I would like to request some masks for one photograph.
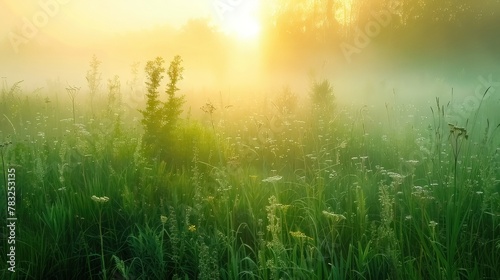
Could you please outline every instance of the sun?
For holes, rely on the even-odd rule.
[[[240,3],[233,6],[227,6],[223,13],[219,14],[221,20],[220,25],[221,28],[225,33],[238,39],[246,42],[258,40],[261,32],[261,25],[259,19],[259,0],[249,0],[245,1],[232,1]]]
[[[232,35],[241,40],[248,41],[255,40],[259,37],[260,33],[260,24],[258,20],[250,16],[244,16],[229,23],[228,29],[228,33]]]

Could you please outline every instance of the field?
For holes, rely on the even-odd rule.
[[[232,103],[223,94],[199,107],[187,106],[177,85],[182,78],[182,59],[176,56],[165,72],[163,59],[150,60],[145,66],[146,88],[121,85],[118,77],[111,79],[100,93],[92,92],[92,79],[88,80],[90,89],[56,85],[52,88],[31,92],[24,91],[22,81],[3,87],[0,103],[1,200],[7,202],[0,215],[5,223],[1,236],[1,279],[451,279],[500,279],[500,148],[498,108],[498,92],[485,88],[477,97],[472,107],[454,100],[429,100],[430,107],[388,101],[384,108],[343,104],[337,101],[334,85],[325,79],[312,80],[308,93],[299,96],[288,87],[275,94]],[[141,101],[130,105],[130,95],[142,97]],[[168,74],[166,87],[161,74]]]

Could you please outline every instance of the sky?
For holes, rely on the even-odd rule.
[[[43,87],[49,78],[60,78],[63,83],[85,85],[84,77],[92,54],[96,54],[101,61],[104,80],[118,75],[125,81],[130,78],[130,65],[137,61],[142,63],[157,56],[164,56],[167,61],[176,53],[183,57],[188,78],[198,81],[190,84],[202,87],[201,76],[209,84],[229,83],[234,84],[246,83],[266,86],[268,84],[254,81],[264,76],[280,86],[296,83],[306,92],[309,81],[309,71],[314,70],[324,76],[330,75],[352,87],[363,83],[352,83],[341,75],[358,80],[362,77],[376,81],[383,79],[393,79],[394,71],[398,75],[402,72],[397,62],[395,71],[390,68],[385,72],[380,69],[386,57],[380,56],[375,43],[368,44],[357,57],[360,61],[350,64],[338,53],[318,53],[297,62],[288,62],[288,58],[300,57],[278,46],[276,56],[283,55],[285,62],[270,73],[264,71],[256,46],[259,42],[258,14],[260,6],[269,3],[258,0],[117,0],[0,0],[0,78],[6,77],[10,84],[25,79],[24,85],[30,85],[34,88]],[[203,17],[220,30],[244,42],[236,47],[221,40],[221,44],[210,44],[200,39],[198,35],[178,40],[177,45],[163,34],[164,28],[157,33],[148,33],[151,29],[167,25],[179,28],[185,25],[187,21]],[[349,13],[351,0],[342,0],[347,6],[335,15],[338,19]],[[432,61],[433,65],[424,67],[425,75],[432,76],[439,62]],[[443,67],[457,72],[470,65],[460,65],[456,67]],[[480,69],[487,73],[470,74],[474,80],[479,75],[489,75],[493,71]],[[154,47],[145,46],[144,38]],[[338,45],[331,45],[332,50],[338,49]],[[400,42],[396,41],[394,45],[397,49]],[[116,34],[124,34],[123,39]],[[261,41],[266,43],[265,35]],[[467,56],[482,54],[478,52]],[[387,86],[391,93],[393,87]],[[142,48],[130,48],[138,45]],[[408,76],[415,76],[412,71]],[[470,61],[481,61],[475,58]],[[380,33],[384,34],[383,27]]]
[[[126,35],[132,32],[141,32],[168,25],[174,28],[181,28],[191,19],[203,18],[220,31],[242,40],[253,40],[257,38],[259,30],[257,13],[259,0],[195,0],[191,1],[169,0],[149,0],[145,1],[127,0],[85,0],[34,0],[30,1],[0,0],[0,59],[3,63],[0,67],[0,77],[8,76],[10,80],[29,79],[41,84],[46,78],[41,75],[62,77],[81,76],[82,71],[81,66],[85,67],[90,58],[87,54],[97,47],[93,43],[105,42],[109,38],[114,38],[118,35]],[[50,58],[45,55],[40,55],[40,50],[54,49],[55,45],[60,55],[56,58]],[[97,54],[104,63],[104,68],[111,63],[110,58],[106,53],[112,52],[106,49]],[[131,64],[135,59],[128,57],[120,67]],[[70,65],[79,65],[79,69]],[[131,45],[137,42],[126,42]]]
[[[54,13],[50,19],[55,25],[63,22],[67,28],[75,27],[84,24],[90,29],[96,28],[108,31],[116,31],[127,30],[150,26],[156,24],[178,24],[185,21],[190,17],[207,16],[213,16],[214,12],[211,9],[211,0],[184,1],[162,0],[135,1],[129,0],[105,0],[101,1],[93,0],[82,1],[76,0],[50,0],[28,1],[2,0],[0,3],[0,14],[3,21],[1,32],[4,33],[15,24],[15,21],[22,17],[32,18],[38,12],[44,9],[41,4],[44,3],[48,6],[53,3],[58,6],[59,11]]]
[[[194,1],[154,0],[143,1],[125,0],[120,1],[116,0],[88,0],[84,1],[74,0],[46,0],[32,1],[0,0],[0,34],[3,40],[10,40],[9,34],[20,34],[19,29],[31,24],[35,25],[40,33],[45,33],[59,38],[73,40],[79,42],[87,39],[98,33],[123,33],[129,31],[143,30],[158,25],[171,25],[178,28],[192,18],[207,18],[222,31],[241,35],[242,37],[251,35],[257,32],[256,19],[256,10],[259,0],[198,0]]]

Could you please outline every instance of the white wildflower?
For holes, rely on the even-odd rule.
[[[262,180],[262,182],[266,182],[273,183],[278,181],[282,179],[282,176],[276,175],[274,176],[272,176]]]

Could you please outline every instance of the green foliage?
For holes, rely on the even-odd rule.
[[[292,92],[289,86],[285,86],[278,96],[273,104],[277,108],[278,112],[285,115],[295,113],[297,108],[298,98],[296,94]]]
[[[301,65],[317,57],[318,51],[332,52],[332,46],[349,45],[355,53],[361,52],[367,44],[374,42],[383,49],[391,49],[392,60],[400,62],[404,60],[418,66],[425,58],[429,63],[441,58],[445,61],[455,60],[474,49],[474,41],[481,41],[484,49],[493,56],[498,46],[498,38],[494,36],[482,36],[486,33],[495,32],[495,28],[500,23],[498,15],[500,4],[495,1],[463,1],[459,3],[452,1],[433,1],[429,0],[415,1],[376,0],[364,1],[351,1],[323,0],[319,1],[299,0],[292,2],[288,0],[268,0],[262,7],[261,19],[263,26],[266,57],[271,67],[277,65]],[[472,63],[465,60],[461,63]],[[369,48],[377,48],[375,44]],[[386,60],[379,63],[388,63]]]
[[[117,79],[111,81],[109,102],[95,108],[98,119],[80,117],[73,123],[71,106],[47,109],[51,104],[30,100],[31,111],[23,113],[29,122],[15,117],[13,107],[6,111],[1,131],[18,131],[1,135],[0,149],[3,187],[6,167],[16,168],[18,230],[16,248],[18,272],[0,271],[1,279],[385,279],[498,279],[500,275],[500,211],[498,181],[500,175],[498,125],[478,120],[472,129],[467,122],[448,124],[444,107],[437,100],[433,118],[428,122],[406,125],[407,107],[387,108],[387,116],[379,119],[367,108],[328,111],[332,119],[327,123],[320,118],[308,123],[315,113],[297,107],[293,112],[285,110],[295,102],[286,89],[280,102],[274,100],[277,110],[265,111],[265,105],[250,109],[256,114],[214,108],[212,104],[204,107],[210,118],[206,123],[180,118],[182,99],[177,96],[182,70],[180,58],[174,59],[167,73],[170,78],[165,102],[160,101],[159,91],[163,72],[163,60],[159,58],[146,64],[148,103],[143,113],[144,132],[132,128],[123,133],[113,133],[111,128],[120,123],[110,116],[108,109],[124,112],[118,103]],[[179,168],[172,168],[166,161],[147,161],[142,152],[144,147],[161,148],[155,137],[167,137],[163,130],[170,125],[168,141],[176,150],[163,150]],[[329,83],[324,81],[317,84],[318,105],[334,104]],[[480,110],[496,109],[493,101]],[[77,107],[79,114],[85,116],[92,113]],[[7,233],[4,229],[1,241],[6,242]],[[5,264],[7,260],[4,253],[0,259]],[[166,114],[176,122],[167,122]],[[216,147],[222,156],[217,160]],[[135,127],[131,121],[125,127]]]
[[[128,243],[133,257],[130,266],[130,275],[135,275],[134,279],[165,279],[167,275],[167,269],[165,257],[166,257],[163,240],[164,231],[162,230],[159,234],[151,228],[147,227],[144,228],[138,227],[137,234],[132,234],[129,238]]]
[[[167,71],[170,81],[167,85],[166,91],[168,99],[164,102],[161,101],[158,90],[165,70],[163,66],[164,61],[160,56],[153,61],[148,61],[145,69],[148,81],[146,83],[148,92],[146,109],[141,111],[143,116],[142,123],[145,129],[142,142],[145,155],[148,157],[159,158],[163,160],[167,160],[174,149],[172,147],[176,143],[175,134],[177,127],[177,123],[182,112],[182,106],[184,102],[184,97],[175,95],[179,89],[177,86],[182,79],[182,73],[184,69],[181,65],[182,61],[181,56],[175,56]]]
[[[85,76],[89,90],[91,105],[92,113],[93,111],[93,106],[94,106],[93,102],[101,84],[102,77],[102,73],[100,71],[99,73],[99,68],[102,62],[98,60],[96,55],[94,54],[89,64],[90,69],[87,72],[86,76]]]
[[[310,95],[311,101],[313,106],[313,110],[318,117],[322,118],[326,118],[327,121],[330,120],[333,115],[335,97],[333,93],[333,87],[327,79],[323,79],[322,81],[316,81],[318,80],[313,81],[311,88]]]
[[[154,61],[148,61],[145,68],[147,80],[146,84],[147,86],[147,98],[146,109],[141,112],[143,116],[142,122],[145,132],[143,136],[142,144],[146,154],[151,155],[156,152],[155,149],[160,146],[161,142],[159,138],[162,126],[162,120],[163,118],[161,110],[161,102],[159,99],[159,94],[158,89],[163,78],[164,67],[163,66],[164,61],[161,57],[157,57]]]

